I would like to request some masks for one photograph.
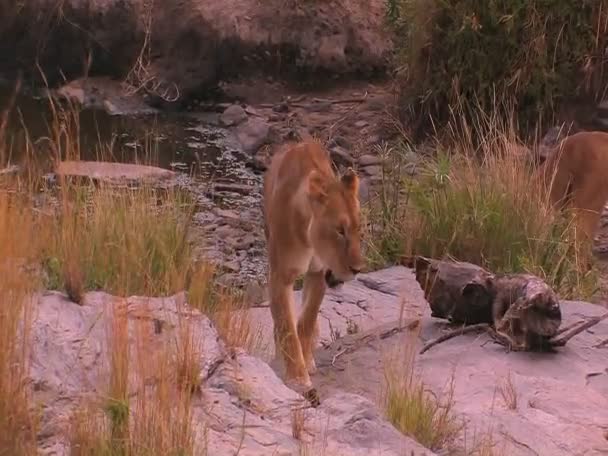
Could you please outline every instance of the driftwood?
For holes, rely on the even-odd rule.
[[[482,330],[486,332],[497,342],[515,351],[552,350],[565,345],[571,338],[607,318],[608,314],[577,323],[560,330],[562,318],[558,297],[546,283],[534,275],[524,274],[495,275],[478,266],[463,262],[435,260],[418,256],[404,260],[404,264],[415,269],[416,278],[422,289],[434,317],[446,319],[462,326],[435,339],[430,341],[421,349],[420,354],[440,343],[460,335]]]
[[[424,292],[425,298],[430,305],[431,313],[433,317],[446,319],[456,324],[465,324],[492,323],[492,303],[496,294],[494,287],[494,275],[480,267],[469,263],[432,260],[421,256],[417,256],[407,260],[403,263],[415,270],[416,279]]]

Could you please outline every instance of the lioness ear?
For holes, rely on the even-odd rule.
[[[315,202],[320,203],[324,202],[327,195],[327,191],[325,182],[323,176],[314,169],[310,174],[308,180],[308,194],[310,199]]]
[[[357,194],[359,189],[359,179],[356,173],[353,168],[348,168],[341,178],[342,183],[346,189],[355,194]]]

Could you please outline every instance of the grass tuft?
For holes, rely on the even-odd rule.
[[[382,393],[382,401],[387,418],[399,431],[411,437],[424,446],[432,450],[437,450],[451,445],[459,435],[463,427],[454,410],[454,377],[451,378],[446,391],[439,395],[433,393],[417,376],[415,372],[415,352],[412,346],[392,353],[384,360],[383,369],[384,379]]]

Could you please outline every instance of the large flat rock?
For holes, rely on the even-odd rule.
[[[117,184],[134,182],[147,183],[160,183],[174,178],[178,175],[173,171],[153,166],[136,164],[98,161],[81,161],[62,161],[57,164],[55,172],[59,177],[76,178],[85,178],[106,183]]]
[[[42,455],[70,455],[66,431],[73,411],[82,404],[81,399],[85,397],[103,398],[107,396],[108,374],[108,341],[112,339],[111,314],[121,308],[127,313],[129,359],[129,401],[134,404],[142,393],[137,384],[137,359],[142,350],[148,360],[159,351],[177,347],[179,330],[188,320],[194,339],[201,343],[200,364],[201,393],[192,396],[193,427],[199,454],[226,456],[238,454],[242,456],[321,454],[341,456],[365,456],[379,454],[390,456],[412,455],[420,456],[433,454],[400,433],[383,418],[373,402],[361,396],[346,392],[331,394],[318,409],[308,408],[303,398],[287,387],[265,362],[240,350],[230,350],[221,342],[213,325],[207,317],[188,307],[182,294],[167,298],[148,298],[134,297],[122,300],[101,292],[87,294],[82,305],[72,303],[61,294],[51,293],[39,297],[35,305],[32,331],[31,380],[34,386],[34,399],[43,406],[39,443]],[[292,427],[295,409],[302,409],[302,434],[294,438]],[[153,385],[157,369],[153,362],[147,361],[144,366],[151,375],[146,380],[147,385]]]
[[[568,342],[567,346],[552,354],[506,352],[504,348],[495,344],[485,335],[465,335],[442,343],[417,358],[416,368],[422,380],[437,393],[444,391],[453,373],[455,378],[455,410],[466,420],[468,434],[492,431],[492,439],[505,446],[506,455],[543,455],[552,456],[608,454],[608,344],[602,342],[608,340],[608,321],[604,321]],[[445,329],[445,322],[431,318],[427,303],[411,271],[403,267],[395,267],[382,271],[360,275],[358,279],[327,295],[321,310],[321,343],[331,343],[329,347],[317,349],[318,373],[312,379],[319,389],[322,399],[345,390],[377,401],[383,384],[383,359],[396,349],[419,349],[425,341],[435,337]],[[582,302],[561,301],[565,325],[606,312],[602,307]],[[499,391],[509,375],[517,395],[517,408],[513,410],[507,407]],[[420,334],[405,329],[398,331],[400,314],[406,323],[417,316],[422,317]],[[352,319],[358,323],[358,331],[333,342],[329,323],[343,335]],[[268,309],[253,309],[252,316],[268,325],[270,317]],[[281,373],[280,363],[274,362],[275,369]],[[302,295],[296,293],[298,303]]]

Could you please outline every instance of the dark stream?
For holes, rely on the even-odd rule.
[[[196,229],[193,236],[199,252],[219,264],[227,265],[227,275],[236,283],[256,281],[263,275],[263,244],[260,240],[261,233],[260,196],[262,178],[246,166],[248,158],[231,132],[219,126],[219,114],[211,112],[187,113],[154,113],[134,116],[109,114],[100,109],[83,109],[67,118],[73,119],[66,123],[72,125],[70,138],[79,138],[80,160],[100,160],[128,163],[145,163],[176,171],[181,174],[180,182],[196,195],[201,210],[195,215]],[[53,150],[45,139],[49,137],[55,117],[46,98],[22,94],[17,97],[8,118],[6,137],[9,142],[10,157],[1,157],[0,167],[20,164],[24,159],[27,138],[33,145],[33,159],[46,172],[52,172]],[[0,86],[0,112],[5,112],[12,97],[12,90]],[[211,191],[218,182],[222,184],[222,191]]]

